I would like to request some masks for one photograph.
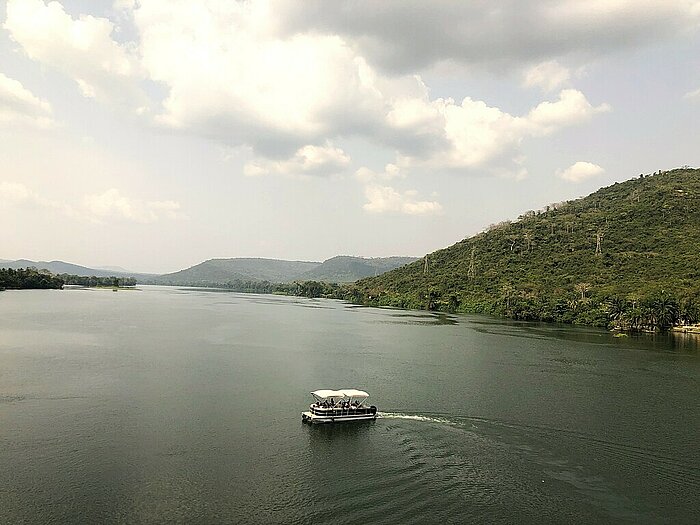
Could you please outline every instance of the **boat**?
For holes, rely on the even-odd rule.
[[[309,406],[309,411],[302,412],[302,421],[310,423],[328,423],[373,420],[377,419],[377,407],[373,405],[366,405],[366,399],[370,396],[367,392],[355,389],[346,389],[336,390],[322,389],[311,392],[315,402]]]

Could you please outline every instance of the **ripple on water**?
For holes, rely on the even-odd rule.
[[[373,453],[360,456],[348,467],[347,457],[339,460],[346,468],[329,491],[320,490],[310,507],[306,500],[304,516],[315,522],[419,523],[440,521],[455,522],[486,520],[525,521],[568,515],[576,520],[595,521],[614,519],[653,523],[659,516],[626,496],[595,469],[572,463],[564,451],[571,447],[585,449],[586,454],[598,455],[602,460],[630,465],[632,469],[653,469],[652,475],[675,485],[696,488],[698,484],[698,468],[644,448],[598,439],[584,433],[512,423],[482,418],[384,412],[367,432]],[[332,476],[338,472],[326,462],[325,475]],[[574,502],[569,495],[572,488],[582,496]],[[329,447],[329,456],[312,460],[334,461]],[[317,474],[309,478],[318,481]]]
[[[8,394],[0,394],[0,403],[12,403],[22,401],[26,399],[26,395]]]

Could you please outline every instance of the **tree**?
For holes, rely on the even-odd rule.
[[[617,297],[609,298],[606,304],[606,309],[608,316],[610,322],[614,324],[619,326],[623,319],[625,313],[628,308],[627,301],[621,298]]]
[[[515,292],[515,288],[509,283],[504,283],[501,288],[501,297],[505,304],[506,308],[506,312],[509,312],[511,308],[511,301],[514,296]]]
[[[583,282],[582,283],[578,283],[575,287],[576,291],[581,294],[581,296],[580,300],[583,301],[587,298],[585,294],[590,290],[591,286],[589,283]]]
[[[655,328],[666,330],[678,323],[679,317],[679,310],[677,301],[665,294],[664,295],[651,302],[651,308],[653,312],[653,316],[655,323]]]
[[[300,288],[301,286],[300,295],[311,298],[316,298],[321,297],[323,290],[323,286],[321,282],[315,281],[308,281],[301,283]]]
[[[531,231],[526,229],[523,233],[523,237],[525,241],[526,245],[527,251],[530,252],[533,242],[533,235]]]
[[[700,322],[700,304],[692,297],[685,297],[682,301],[680,305],[679,317],[682,322],[687,325],[690,324],[695,324]]]

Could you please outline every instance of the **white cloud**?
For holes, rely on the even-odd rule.
[[[529,112],[527,119],[535,134],[549,134],[563,127],[584,123],[590,120],[595,114],[609,112],[612,108],[607,104],[602,104],[596,107],[592,106],[581,92],[573,89],[561,90],[558,101],[552,102],[547,101],[541,103]]]
[[[430,99],[428,88],[418,75],[390,76],[381,74],[358,53],[354,42],[334,35],[314,33],[283,34],[279,26],[284,23],[271,14],[280,5],[266,2],[234,3],[212,1],[202,4],[185,1],[143,0],[133,14],[140,35],[143,64],[151,79],[163,83],[170,89],[158,119],[163,125],[216,139],[232,145],[249,144],[258,156],[244,167],[247,175],[267,173],[328,173],[343,167],[349,162],[343,152],[327,145],[329,140],[358,135],[398,150],[398,164],[405,168],[422,165],[434,168],[461,169],[480,168],[509,156],[519,157],[518,146],[524,137],[548,134],[559,128],[583,122],[607,106],[592,107],[580,91],[564,90],[559,101],[539,105],[528,117],[516,117],[467,96],[459,105],[448,99]],[[511,169],[521,174],[521,165]]]
[[[558,177],[571,182],[580,182],[587,179],[601,175],[605,170],[600,166],[589,162],[579,161],[565,169],[557,172]]]
[[[18,81],[10,78],[0,72],[0,123],[19,124],[23,124],[40,128],[50,128],[55,124],[52,115],[52,108],[48,102],[35,96]]]
[[[27,187],[22,184],[7,182],[0,182],[0,203],[19,203],[28,201],[32,195],[32,194]]]
[[[4,181],[0,183],[0,207],[22,206],[34,208],[41,208],[56,211],[67,216],[76,216],[77,214],[73,207],[65,203],[55,200],[46,198],[36,193],[25,185],[20,183]]]
[[[180,203],[170,200],[164,201],[144,201],[123,196],[117,189],[112,188],[101,194],[85,195],[83,205],[88,214],[96,219],[115,218],[125,219],[140,223],[152,223],[162,218],[177,219],[180,208]]]
[[[685,99],[696,100],[700,100],[700,89],[698,89],[693,91],[687,92],[684,96]]]
[[[367,183],[379,180],[383,180],[385,181],[400,178],[405,178],[405,175],[397,165],[390,163],[385,166],[385,167],[383,172],[376,172],[366,167],[362,167],[355,172],[355,178],[361,182]]]
[[[59,2],[53,1],[47,4],[40,0],[7,0],[7,16],[4,26],[9,32],[12,39],[18,43],[29,57],[60,71],[74,80],[84,96],[122,105],[143,104],[143,95],[137,87],[136,80],[140,75],[140,68],[135,50],[127,45],[120,45],[110,37],[116,28],[108,19],[84,15],[74,19],[66,13]]]
[[[6,27],[29,56],[49,64],[75,79],[83,95],[99,99],[130,98],[128,106],[139,112],[149,105],[141,100],[135,83],[142,76],[161,85],[167,93],[155,118],[159,125],[212,139],[230,147],[249,146],[255,157],[243,169],[248,176],[269,173],[313,175],[337,172],[349,166],[350,158],[332,142],[356,136],[396,151],[396,165],[407,171],[414,168],[485,171],[522,177],[524,173],[519,148],[524,138],[548,135],[564,127],[587,122],[595,114],[609,110],[608,105],[592,106],[581,92],[572,89],[562,90],[558,100],[539,104],[525,116],[514,116],[483,101],[465,97],[460,101],[430,97],[430,90],[418,74],[388,74],[375,65],[381,61],[372,45],[364,45],[364,37],[346,28],[335,34],[328,30],[320,31],[324,20],[332,22],[338,14],[336,4],[301,3],[278,0],[244,2],[172,0],[117,1],[116,8],[129,14],[139,41],[132,46],[113,41],[114,26],[109,20],[85,15],[73,20],[57,2],[46,4],[39,0],[9,0]],[[427,8],[433,21],[444,19],[452,28],[452,17],[472,25],[470,15],[504,17],[499,7],[485,12],[481,7],[407,2],[405,14],[398,3],[388,1],[372,8],[379,20],[389,13],[423,26]],[[348,20],[366,20],[368,35],[376,30],[388,49],[403,45],[405,36],[418,37],[399,23],[379,30],[360,8],[360,3],[348,9]],[[480,33],[462,37],[480,47],[491,38]],[[543,84],[548,66],[530,81]],[[451,46],[432,61],[452,58]],[[299,13],[318,14],[320,19],[298,18]],[[558,79],[547,86],[561,85],[562,69],[559,65]],[[547,16],[564,16],[551,6]],[[528,13],[540,12],[539,8],[530,7]]]
[[[243,143],[251,145],[257,153],[270,157],[291,156],[304,145],[317,144],[341,135],[361,134],[381,122],[383,100],[372,71],[345,40],[334,35],[296,34],[282,39],[275,31],[276,15],[267,2],[206,2],[146,0],[134,11],[134,21],[139,32],[143,64],[151,79],[164,85],[169,91],[157,120],[163,125],[216,139],[232,145]]]
[[[274,174],[295,176],[316,175],[316,176],[337,174],[344,170],[351,161],[342,149],[338,148],[328,142],[323,146],[306,145],[300,148],[291,158],[283,160],[273,160],[262,158],[255,159],[244,166],[244,175],[249,176],[257,176],[269,174]]]
[[[399,213],[407,215],[434,215],[442,212],[442,207],[438,201],[432,201],[418,200],[418,193],[414,190],[409,190],[402,193],[390,186],[385,186],[379,183],[396,179],[402,179],[406,177],[405,173],[395,164],[388,164],[384,167],[384,171],[378,172],[365,167],[358,169],[355,173],[355,178],[364,185],[365,196],[367,201],[362,208],[371,213]]]
[[[555,60],[550,60],[535,65],[531,67],[524,72],[523,81],[524,86],[529,87],[539,87],[545,91],[550,92],[563,86],[570,80],[571,76],[569,69],[563,66]]]
[[[542,102],[524,116],[514,116],[484,102],[466,97],[459,106],[450,99],[423,100],[423,104],[432,111],[436,122],[440,122],[436,129],[442,128],[435,140],[441,139],[445,143],[427,155],[420,156],[405,154],[399,156],[398,164],[402,167],[425,166],[438,169],[488,169],[494,173],[522,178],[525,174],[519,149],[524,138],[544,136],[566,127],[587,122],[596,114],[611,110],[609,105],[592,106],[581,92],[571,89],[560,91],[559,100]]]
[[[442,211],[442,206],[436,201],[418,200],[416,190],[401,192],[390,186],[385,186],[379,182],[405,178],[405,175],[397,165],[391,163],[386,165],[383,171],[377,172],[366,167],[359,168],[355,174],[356,179],[364,184],[364,191],[367,201],[362,208],[371,213],[396,213],[412,215],[426,215],[437,214]]]
[[[365,196],[368,202],[362,207],[367,211],[371,213],[398,213],[412,215],[427,215],[441,213],[442,207],[437,201],[422,201],[417,199],[417,193],[413,190],[407,191],[402,193],[389,186],[384,186],[376,184],[370,184],[365,187]]]
[[[110,189],[100,194],[85,195],[81,206],[75,207],[60,201],[44,197],[21,183],[2,181],[0,185],[0,207],[13,207],[17,206],[51,210],[66,216],[88,220],[98,221],[109,218],[119,218],[141,223],[151,223],[163,218],[170,219],[176,219],[181,217],[179,203],[171,200],[157,201],[146,201],[125,197],[116,189]]]

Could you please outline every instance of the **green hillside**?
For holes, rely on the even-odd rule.
[[[666,328],[680,322],[697,322],[700,310],[700,169],[676,169],[633,179],[604,188],[584,198],[548,206],[544,210],[527,212],[516,221],[490,226],[488,230],[399,269],[359,281],[345,291],[345,298],[366,304],[493,314],[519,319],[553,321],[639,329]]]

